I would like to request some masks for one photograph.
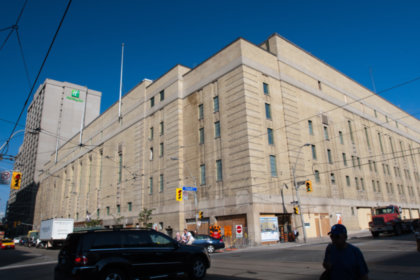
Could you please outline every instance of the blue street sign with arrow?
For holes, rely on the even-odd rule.
[[[196,187],[184,186],[182,187],[183,191],[197,191],[197,188]]]

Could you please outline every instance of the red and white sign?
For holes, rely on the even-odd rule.
[[[243,236],[243,229],[242,225],[237,225],[235,226],[236,230],[236,238],[242,238]]]

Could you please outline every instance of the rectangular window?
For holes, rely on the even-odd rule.
[[[356,157],[354,156],[350,157],[352,158],[352,165],[354,169],[356,166]]]
[[[335,177],[334,173],[331,173],[330,176],[332,185],[333,184],[335,184],[336,183],[335,178]]]
[[[387,193],[390,193],[388,182],[386,182],[386,187]]]
[[[373,161],[374,172],[375,171],[377,174],[377,170],[376,161]]]
[[[320,181],[320,175],[318,170],[315,170],[314,173],[315,181],[319,183]]]
[[[271,176],[273,177],[277,177],[277,171],[276,160],[276,156],[272,155],[270,155],[270,160]]]
[[[381,192],[380,184],[378,180],[377,182],[377,188],[378,192]]]
[[[121,208],[120,210],[120,205],[117,205],[117,212],[119,215]]]
[[[160,157],[163,157],[164,153],[164,143],[160,143],[159,154]]]
[[[378,137],[379,141],[382,154],[384,153],[383,145],[382,142],[381,135],[382,134],[378,133]]]
[[[364,182],[364,179],[362,178],[360,178],[361,188],[364,192],[365,189]]]
[[[100,217],[100,209],[98,208],[96,212],[98,213],[96,213],[97,215],[98,220]]]
[[[357,157],[357,160],[358,168],[361,169],[361,162],[360,157]]]
[[[354,140],[352,128],[351,121],[349,120],[348,122],[350,137],[352,144],[354,144]]]
[[[267,83],[263,83],[263,91],[265,95],[269,95],[269,85]]]
[[[164,122],[160,122],[160,135],[164,135]]]
[[[346,155],[345,153],[342,153],[343,162],[344,166],[347,166],[347,162]]]
[[[150,100],[150,107],[154,107],[155,103],[155,100],[153,96]]]
[[[309,134],[311,135],[315,134],[313,132],[313,128],[312,121],[310,120],[308,120],[308,124]]]
[[[394,191],[392,183],[389,184],[390,191],[393,195],[394,193]]]
[[[205,185],[206,183],[206,171],[204,163],[203,165],[200,165],[200,185]]]
[[[355,177],[355,180],[356,190],[359,190],[360,189],[359,185],[359,181],[357,177]]]
[[[122,175],[123,163],[123,157],[122,152],[120,152],[118,153],[119,161],[118,177],[118,183],[121,183],[122,179]]]
[[[266,103],[265,102],[265,107],[266,117],[267,119],[271,119],[271,109],[270,104]]]
[[[339,134],[340,144],[344,144],[343,134],[342,131],[339,131]]]
[[[383,172],[386,176],[386,169],[385,164],[382,164],[383,168]]]
[[[153,177],[149,177],[149,194],[153,194]]]
[[[311,145],[312,155],[313,160],[316,160],[317,158],[316,152],[316,148],[315,145]]]
[[[216,96],[213,98],[213,102],[214,112],[219,112],[219,100],[218,96]]]
[[[128,211],[131,212],[132,210],[132,202],[128,202]]]
[[[204,109],[203,104],[200,104],[198,108],[199,110],[199,120],[202,120],[204,117]]]
[[[161,91],[160,92],[160,101],[163,101],[165,98],[165,91],[163,90]]]
[[[351,187],[349,186],[351,186],[350,180],[350,177],[348,176],[346,176],[346,182],[347,186]]]
[[[366,127],[364,127],[366,140],[367,145],[370,150],[371,146],[370,148],[370,142],[368,132],[368,128]]]
[[[164,188],[164,175],[162,174],[160,174],[159,181],[159,191],[162,192],[163,192]]]
[[[389,140],[392,153],[394,157],[395,157],[393,144],[392,139],[393,138],[389,137]]]
[[[218,121],[214,123],[215,137],[215,138],[219,138],[220,136],[220,122]]]
[[[200,128],[199,131],[199,142],[200,144],[204,144],[204,138],[205,140],[204,135],[204,128]]]
[[[222,160],[217,160],[216,163],[216,179],[217,181],[221,181],[223,180],[222,167]]]
[[[328,129],[328,127],[326,126],[324,126],[324,138],[325,140],[329,140]]]
[[[331,164],[333,163],[332,159],[331,150],[329,149],[327,149],[328,162]]]
[[[374,108],[374,114],[376,118],[378,117],[377,112]]]
[[[153,127],[150,127],[149,132],[149,140],[153,140],[154,135],[154,131]]]
[[[376,181],[372,180],[372,184],[373,192],[376,192],[376,189],[375,182]]]
[[[108,207],[110,206],[106,207],[106,211],[108,216],[110,215],[110,207]]]
[[[149,160],[153,160],[153,147],[150,148]]]
[[[273,145],[274,143],[273,134],[273,130],[271,128],[267,128],[268,143],[269,145]]]

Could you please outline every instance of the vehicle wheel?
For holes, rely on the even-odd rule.
[[[106,269],[101,275],[102,275],[101,280],[126,280],[127,278],[125,274],[121,269],[115,268],[108,268],[110,269]]]
[[[375,238],[379,237],[379,232],[371,232],[371,233],[374,239]]]
[[[396,236],[397,235],[401,235],[402,234],[402,230],[400,225],[397,225],[394,230]]]
[[[201,279],[205,277],[207,268],[206,267],[205,263],[202,258],[198,258],[193,261],[193,263],[189,276],[190,279],[196,280]]]
[[[208,253],[214,253],[215,251],[215,247],[213,245],[209,245],[208,247],[207,245],[207,249]]]

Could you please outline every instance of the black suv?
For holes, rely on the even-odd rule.
[[[204,248],[179,244],[173,239],[166,235],[151,229],[119,229],[117,230],[100,230],[80,232],[69,234],[58,256],[58,263],[55,269],[55,279],[99,279],[103,280],[114,279],[122,280],[127,279],[146,279],[178,276],[186,274],[192,279],[201,279],[205,277],[206,271],[210,266],[210,257]]]

